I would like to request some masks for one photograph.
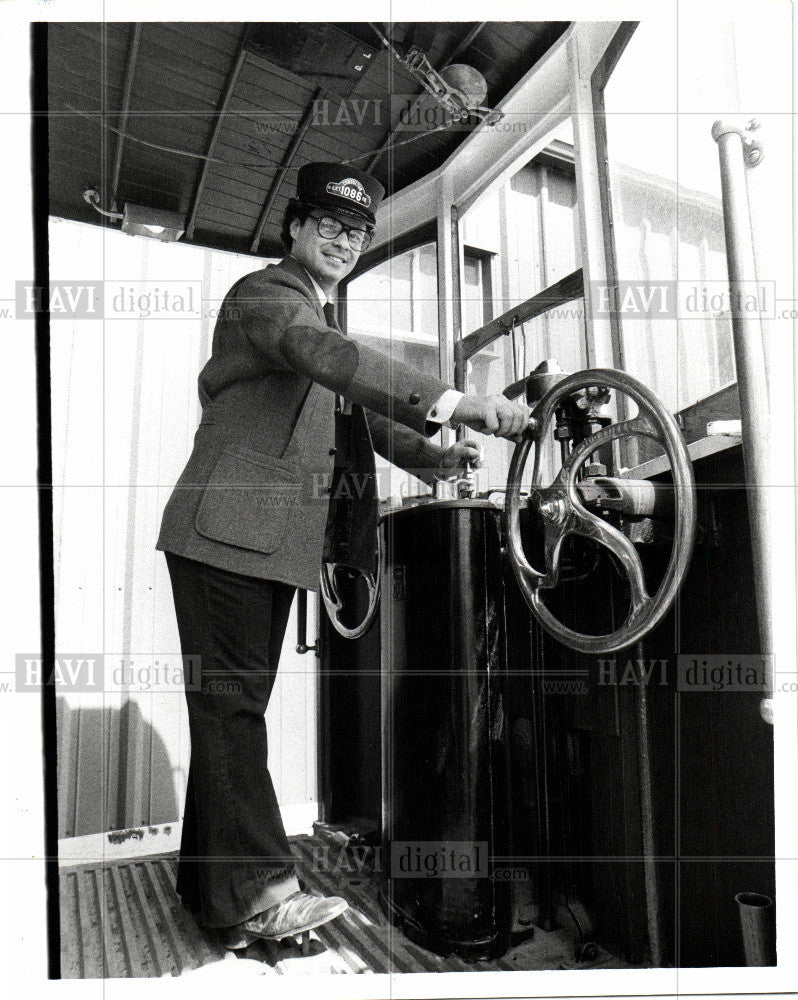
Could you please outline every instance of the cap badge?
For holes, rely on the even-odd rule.
[[[326,193],[343,197],[353,201],[366,208],[370,208],[372,199],[366,192],[361,182],[354,178],[349,177],[338,182],[329,182],[326,186]]]

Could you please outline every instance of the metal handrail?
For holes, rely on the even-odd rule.
[[[516,306],[506,311],[500,316],[457,341],[454,347],[455,368],[454,380],[456,389],[465,391],[466,375],[466,368],[468,360],[501,336],[508,335],[514,327],[543,314],[560,305],[578,298],[584,294],[583,272],[580,268]]]

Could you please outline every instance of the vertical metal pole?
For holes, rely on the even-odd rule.
[[[461,250],[459,228],[459,214],[457,206],[453,204],[451,207],[450,220],[451,255],[452,283],[452,310],[453,344],[462,338],[462,312],[460,266]],[[458,372],[454,373],[456,381],[455,387],[460,391],[465,392],[465,366],[458,380],[463,384],[457,384]]]
[[[657,847],[654,830],[654,800],[652,758],[653,751],[649,721],[649,710],[646,680],[641,676],[635,690],[637,717],[638,760],[640,793],[641,825],[647,927],[652,966],[665,967],[665,949],[662,925],[662,912],[657,860]],[[635,648],[637,670],[643,663],[644,647],[639,642]]]
[[[588,367],[615,367],[616,361],[610,317],[606,312],[597,308],[596,302],[599,287],[610,287],[605,240],[605,228],[602,210],[601,181],[596,131],[596,111],[590,77],[594,68],[593,62],[584,51],[586,37],[573,33],[568,39],[568,54],[571,83],[571,110],[574,136],[578,218],[581,250],[581,264],[584,280],[584,301],[587,357]]]
[[[756,291],[756,275],[746,182],[746,167],[753,167],[762,160],[762,150],[749,131],[724,121],[716,121],[712,127],[712,136],[718,144],[727,259],[731,298],[731,315],[741,413],[743,450],[752,546],[754,578],[762,652],[770,662],[766,693],[760,705],[762,717],[771,724],[773,720],[773,640],[772,617],[771,491],[772,483],[770,441],[771,433],[769,394],[762,323],[755,311],[747,312],[744,307],[747,297]],[[759,127],[752,121],[747,129]]]
[[[437,214],[438,297],[439,351],[439,374],[442,381],[451,384],[453,376],[452,351],[454,340],[454,319],[453,306],[454,298],[453,269],[455,265],[452,252],[453,242],[451,230],[452,219],[451,210],[453,203],[451,179],[444,174],[438,179],[437,190],[438,207]]]
[[[438,179],[437,188],[438,207],[437,212],[438,304],[439,344],[439,373],[441,380],[451,385],[454,377],[453,348],[455,341],[455,289],[454,280],[455,268],[459,268],[459,261],[453,251],[457,243],[457,234],[452,234],[452,224],[457,221],[457,217],[451,214],[454,204],[451,177],[445,174]],[[441,442],[444,447],[451,445],[451,432],[447,427],[443,427],[441,433]]]
[[[461,251],[459,217],[458,207],[454,203],[451,207],[450,228],[451,246],[452,286],[452,304],[453,344],[462,338],[462,295],[461,272]],[[463,393],[467,392],[467,361],[459,372],[455,367],[455,388]],[[467,428],[462,424],[457,427],[455,434],[457,441],[463,441],[467,434]]]

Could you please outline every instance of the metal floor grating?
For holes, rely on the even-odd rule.
[[[388,919],[379,904],[375,881],[367,875],[321,873],[313,863],[314,851],[321,845],[312,837],[295,837],[290,840],[298,861],[299,874],[309,891],[345,896],[351,907],[344,915],[315,931],[309,957],[294,942],[257,942],[242,952],[230,953],[219,944],[212,932],[200,928],[174,891],[177,856],[171,855],[117,861],[65,869],[60,873],[62,978],[140,978],[181,975],[207,969],[223,961],[237,961],[239,970],[256,969],[263,974],[289,974],[306,971],[350,974],[503,970],[510,971],[586,967],[574,965],[570,943],[564,933],[536,931],[533,938],[511,949],[503,958],[489,962],[467,963],[455,956],[442,958],[409,941]],[[592,967],[627,967],[604,952]]]

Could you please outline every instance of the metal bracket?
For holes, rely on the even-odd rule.
[[[469,104],[467,95],[453,86],[432,66],[424,52],[416,46],[412,46],[401,61],[426,90],[452,115],[454,121],[467,121],[470,115],[474,115],[487,125],[494,124],[504,118],[504,113],[484,106]]]
[[[764,150],[761,140],[754,133],[760,129],[761,124],[757,118],[751,118],[744,127],[725,120],[719,120],[714,123],[711,130],[712,137],[717,143],[722,135],[732,133],[739,135],[742,141],[744,160],[747,167],[754,167],[760,164],[764,157]]]
[[[518,317],[516,313],[510,317],[502,316],[497,321],[499,325],[503,328],[505,336],[510,335],[518,323]]]

